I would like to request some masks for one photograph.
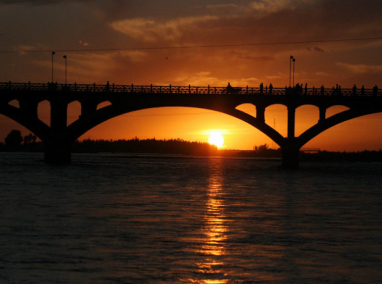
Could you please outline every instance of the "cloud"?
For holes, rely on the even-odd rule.
[[[169,40],[173,40],[182,36],[183,31],[189,30],[206,22],[213,21],[219,19],[215,16],[203,16],[201,17],[192,17],[180,18],[163,22],[160,22],[155,20],[140,18],[133,19],[129,19],[118,21],[112,22],[110,25],[113,29],[122,33],[128,36],[136,39],[140,39],[147,42],[154,41],[162,39]]]
[[[192,74],[184,74],[177,77],[174,81],[180,84],[191,84],[197,86],[203,86],[210,85],[218,86],[222,85],[222,81],[215,77],[211,76],[211,72],[207,71],[202,71]]]
[[[348,70],[349,71],[356,74],[375,73],[381,73],[382,71],[382,65],[376,65],[356,64],[351,64],[347,63],[337,62],[336,65],[337,66],[341,67]]]
[[[80,40],[79,43],[81,46],[86,47],[90,46],[91,45],[87,42]]]
[[[285,10],[295,10],[296,6],[302,3],[306,3],[314,0],[260,0],[256,1],[252,1],[248,3],[240,5],[241,4],[228,4],[206,5],[207,10],[224,12],[228,15],[236,14],[234,15],[238,16],[243,15],[243,13],[255,13],[259,17],[263,17],[268,15],[274,13]]]
[[[249,9],[254,11],[268,14],[269,13],[274,13],[278,12],[282,10],[291,10],[295,9],[294,5],[292,0],[261,0],[259,1],[255,1],[250,3],[248,6]]]
[[[210,71],[202,71],[196,73],[178,76],[174,81],[180,84],[186,85],[190,84],[194,86],[209,86],[207,85],[216,86],[220,86],[225,87],[229,81],[232,86],[249,86],[258,85],[259,79],[253,77],[247,78],[230,79],[226,78],[220,78],[212,76]]]
[[[331,75],[329,74],[331,73],[321,71],[319,71],[314,73],[318,76],[326,77]]]
[[[255,55],[257,56],[252,55],[247,52],[242,52],[232,51],[231,54],[237,58],[242,59],[256,61],[261,61],[265,62],[268,61],[272,61],[276,59],[272,56],[264,55]]]
[[[325,53],[325,50],[319,47],[310,48],[312,47],[307,47],[307,50],[311,52]]]
[[[211,5],[207,5],[206,8],[212,10],[227,10],[227,9],[229,10],[236,9],[241,6],[234,4],[230,3],[232,4],[223,4]]]
[[[24,55],[30,52],[42,50],[46,50],[49,48],[46,46],[40,45],[36,45],[20,44],[21,45],[11,47],[13,52],[14,51],[18,52],[22,55]]]
[[[91,0],[0,0],[0,6],[1,4],[6,5],[48,5],[61,3],[80,2],[88,2]]]
[[[13,48],[13,50],[18,51],[22,52],[20,53],[26,53],[24,52],[36,50],[36,47],[31,45],[20,45],[20,46]]]

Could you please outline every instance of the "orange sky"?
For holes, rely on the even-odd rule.
[[[0,0],[0,51],[13,51],[13,53],[0,53],[0,81],[27,82],[47,82],[51,80],[51,51],[55,49],[54,66],[54,81],[64,83],[64,54],[68,59],[68,82],[88,83],[145,84],[163,85],[224,86],[229,82],[234,86],[257,86],[261,83],[282,87],[289,84],[289,55],[296,57],[295,81],[317,87],[323,85],[330,87],[339,83],[343,88],[364,85],[369,89],[375,85],[382,86],[382,40],[334,42],[317,42],[344,39],[373,38],[382,36],[381,6],[378,0],[289,0],[221,1],[204,0],[182,1],[169,0],[159,1],[88,1]],[[207,142],[210,131],[220,130],[225,138],[224,149],[251,149],[256,145],[267,143],[271,147],[277,147],[272,141],[256,129],[237,119],[212,111],[189,108],[156,108],[126,114],[106,122],[86,133],[81,139],[130,139],[135,137],[164,139],[179,138],[186,140]],[[304,146],[329,150],[379,150],[382,146],[382,114],[374,114],[346,122],[326,131]],[[296,111],[297,135],[318,121],[318,109],[306,105]],[[285,136],[286,132],[286,109],[281,106],[272,106],[266,110],[266,122]],[[0,114],[0,142],[13,129],[21,129],[24,136],[30,132]],[[77,118],[79,113],[78,103],[69,106],[69,123]],[[39,107],[39,115],[43,121],[49,121],[46,104]],[[145,48],[204,46],[216,47],[147,49]],[[309,42],[297,44],[246,45],[246,44]],[[328,115],[341,111],[341,106],[328,110]],[[250,106],[242,106],[243,111],[254,112]],[[100,49],[126,49],[118,51],[94,51]],[[232,44],[240,44],[245,46],[223,47]]]

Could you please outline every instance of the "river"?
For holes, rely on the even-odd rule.
[[[280,161],[232,158],[98,154],[73,154],[73,164],[65,166],[44,165],[42,153],[0,153],[0,283],[215,283],[378,283],[382,278],[382,163],[302,163],[299,171],[288,171],[280,168]]]

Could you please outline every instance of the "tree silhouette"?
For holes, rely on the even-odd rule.
[[[19,130],[13,130],[6,136],[5,141],[5,147],[11,150],[16,150],[21,148],[21,144],[23,141],[24,140]]]
[[[31,144],[36,142],[37,137],[31,133],[28,135],[24,136],[24,145],[26,145]]]

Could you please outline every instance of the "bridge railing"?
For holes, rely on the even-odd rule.
[[[79,84],[35,83],[30,82],[26,83],[0,82],[0,90],[15,91],[40,91],[75,92],[96,92],[131,93],[142,93],[163,94],[167,93],[178,94],[228,94],[255,95],[283,95],[290,94],[314,96],[382,96],[382,90],[375,88],[371,89],[359,88],[346,88],[342,89],[337,87],[327,88],[301,88],[269,88],[268,86],[262,87],[227,87],[199,86],[176,86],[168,85],[164,86],[150,85],[136,85],[94,84]]]

